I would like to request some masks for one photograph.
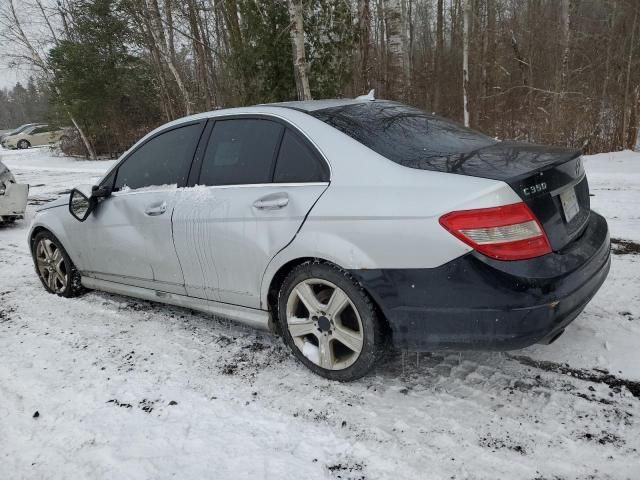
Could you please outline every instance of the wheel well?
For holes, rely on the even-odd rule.
[[[31,248],[32,246],[36,236],[41,232],[44,231],[50,231],[44,227],[40,226],[34,229],[29,239],[29,244]]]
[[[286,263],[276,272],[271,281],[268,292],[267,298],[268,308],[272,315],[274,317],[277,313],[278,294],[284,280],[291,270],[301,264],[310,261],[323,261],[319,259],[311,257],[304,257],[302,258],[295,259]]]
[[[268,309],[271,312],[272,324],[279,334],[279,322],[277,321],[278,301],[278,296],[280,288],[286,277],[295,267],[306,262],[315,262],[328,264],[338,266],[332,262],[316,257],[303,257],[288,262],[281,266],[272,279],[269,288],[267,297]],[[360,286],[370,298],[377,312],[379,317],[383,324],[382,326],[385,339],[387,342],[391,342],[392,330],[384,313],[377,301],[367,290],[361,283]]]

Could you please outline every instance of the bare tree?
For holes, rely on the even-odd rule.
[[[310,83],[320,91],[347,95],[375,87],[381,96],[410,103],[463,121],[492,135],[542,143],[556,143],[598,151],[629,147],[634,140],[640,115],[640,78],[638,2],[629,0],[355,0],[328,4],[298,0],[271,3],[267,12],[263,3],[252,0],[128,0],[114,3],[113,8],[129,22],[138,48],[131,50],[153,73],[160,100],[157,110],[167,119],[206,109],[272,99],[267,92],[278,89],[277,97],[286,97],[294,91],[293,78],[281,75],[282,69],[293,69],[298,99],[311,98]],[[5,42],[15,46],[0,53],[9,63],[23,63],[46,73],[47,51],[58,41],[74,38],[74,15],[65,8],[90,2],[85,0],[49,0],[0,1],[0,34]],[[14,5],[24,22],[32,22],[21,12],[30,7],[39,25],[21,32],[12,12]],[[343,25],[336,26],[332,14],[316,14],[338,7]],[[253,62],[266,73],[253,77]],[[291,43],[291,50],[282,49],[282,41]],[[339,55],[330,50],[340,41]],[[282,14],[289,22],[282,24]]]
[[[0,36],[17,47],[12,53],[10,52],[4,55],[12,58],[15,62],[25,64],[40,71],[43,76],[50,81],[53,77],[53,73],[45,52],[35,46],[50,45],[58,45],[59,37],[55,32],[49,18],[51,13],[46,11],[40,0],[36,0],[37,12],[31,12],[32,17],[40,12],[43,22],[47,25],[51,37],[44,42],[41,37],[38,41],[32,39],[26,32],[15,8],[14,0],[8,0],[5,9],[0,10]],[[67,114],[80,136],[90,158],[95,160],[96,154],[88,138],[69,110],[67,110]]]
[[[572,32],[571,27],[572,16],[574,4],[574,0],[562,0],[562,10],[561,14],[562,30],[562,56],[560,74],[560,86],[559,90],[561,93],[567,91],[568,73],[571,43],[571,36]]]
[[[464,0],[463,13],[463,100],[464,124],[466,127],[470,127],[469,105],[468,107],[469,99],[469,53],[470,35],[471,13],[471,0]]]
[[[168,44],[162,15],[157,0],[137,0],[138,6],[137,14],[141,17],[149,39],[149,45],[158,55],[156,56],[163,60],[173,77],[180,93],[183,101],[185,115],[190,115],[192,111],[189,92],[184,82],[176,61],[174,47]]]
[[[359,86],[364,91],[370,86],[369,79],[369,55],[370,33],[370,5],[369,0],[358,0],[358,43],[359,63],[358,67],[359,71]]]
[[[410,40],[410,36],[409,34],[411,21],[410,12],[411,0],[400,0],[401,7],[400,28],[402,55],[402,75],[403,83],[402,96],[404,99],[408,99],[411,91],[411,63]]]
[[[305,51],[305,40],[303,20],[303,11],[302,0],[288,0],[289,15],[291,23],[290,34],[292,45],[294,69],[299,100],[310,100],[311,98],[308,75],[308,68]]]
[[[436,41],[436,49],[434,65],[434,77],[433,110],[437,112],[440,106],[441,87],[440,89],[444,46],[444,9],[443,0],[437,0]]]
[[[406,42],[404,36],[405,29],[403,25],[403,0],[385,0],[384,18],[386,30],[387,50],[387,57],[385,74],[388,93],[394,96],[398,96],[403,97],[406,90],[405,65],[405,48]]]
[[[638,16],[638,8],[636,5],[631,32],[631,34],[627,64],[626,73],[624,94],[623,113],[622,142],[626,148],[631,148],[634,146],[630,144],[630,138],[633,136],[628,133],[629,118],[628,105],[630,80],[634,49],[635,49],[635,42],[636,28]]]

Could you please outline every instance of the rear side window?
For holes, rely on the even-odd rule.
[[[181,185],[185,184],[191,162],[203,127],[202,124],[193,124],[174,129],[156,136],[144,144],[130,155],[124,161],[119,167],[116,176],[115,189],[120,190],[125,187],[134,189],[152,186],[170,185],[174,184]]]
[[[267,120],[255,119],[233,119],[216,121],[207,146],[198,183],[202,185],[234,185],[270,183],[275,155],[282,136],[283,126],[278,123]]]
[[[390,102],[368,102],[324,109],[309,113],[344,133],[383,156],[397,163],[409,167],[430,169],[429,163],[456,155],[463,154],[497,143],[494,139],[437,116],[431,115],[414,108]]]
[[[278,156],[274,177],[274,183],[326,182],[329,178],[329,174],[328,169],[325,163],[315,155],[313,151],[295,134],[288,129],[284,135]]]

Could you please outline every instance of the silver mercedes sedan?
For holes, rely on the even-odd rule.
[[[366,98],[284,103],[216,111],[180,119],[154,130],[129,149],[97,185],[78,186],[70,195],[39,208],[28,237],[37,273],[47,291],[70,298],[92,289],[190,308],[233,319],[281,334],[299,360],[317,374],[336,380],[354,380],[369,371],[386,348],[420,351],[448,349],[512,349],[556,340],[603,284],[610,266],[608,229],[605,219],[590,209],[588,185],[579,151],[499,141],[403,104]]]

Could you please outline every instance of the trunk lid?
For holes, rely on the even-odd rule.
[[[504,181],[510,185],[535,214],[543,226],[554,251],[560,250],[582,232],[588,220],[590,212],[589,188],[579,151],[562,148],[505,142],[501,142],[465,154],[441,158],[437,170]]]

